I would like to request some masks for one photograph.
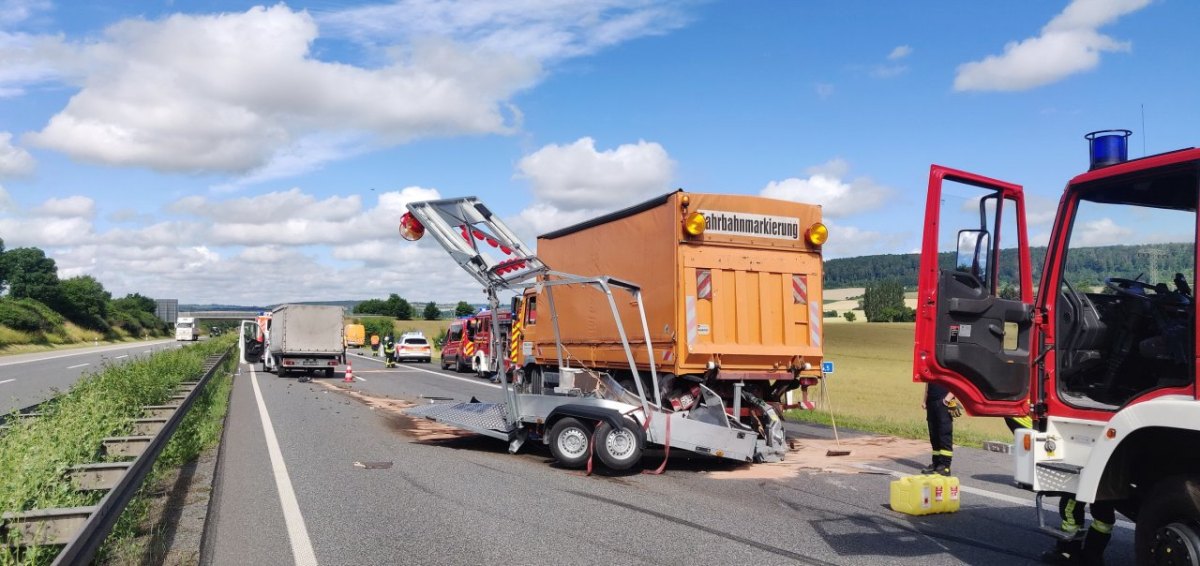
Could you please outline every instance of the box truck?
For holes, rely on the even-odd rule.
[[[264,369],[275,371],[280,377],[291,371],[302,371],[309,376],[319,370],[326,376],[332,376],[337,366],[344,364],[345,352],[343,329],[343,308],[334,306],[304,305],[282,305],[273,310],[266,324],[267,354],[264,358]]]
[[[196,341],[199,337],[199,330],[196,326],[196,320],[192,317],[178,317],[175,326],[175,339],[178,341]]]
[[[640,285],[666,397],[693,396],[696,383],[705,383],[732,405],[771,403],[790,408],[811,408],[806,388],[819,382],[822,363],[822,246],[827,235],[819,206],[753,196],[704,194],[676,191],[625,209],[538,237],[537,256],[555,269],[586,276],[605,274]],[[605,298],[585,288],[554,289],[558,318],[556,322],[537,317],[549,300],[546,290],[529,289],[517,307],[519,340],[514,331],[512,361],[534,384],[545,367],[558,364],[553,355],[556,333],[576,365],[613,372],[619,380],[628,383],[627,361],[613,326],[602,322],[610,316]],[[649,360],[645,345],[634,344],[633,353],[639,369],[648,370]],[[621,316],[630,326],[638,323],[632,304],[621,304]],[[794,399],[788,393],[798,388],[801,394]]]

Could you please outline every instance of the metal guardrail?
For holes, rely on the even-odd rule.
[[[24,418],[37,418],[45,408],[47,408],[57,401],[57,396],[38,403],[19,409],[14,412],[0,414],[0,435],[7,431],[11,422]]]
[[[67,475],[83,490],[107,490],[98,505],[72,508],[40,509],[17,513],[4,513],[0,518],[0,532],[17,531],[21,546],[66,544],[52,564],[85,564],[90,562],[153,467],[155,461],[193,404],[198,394],[215,374],[217,369],[232,353],[227,350],[224,354],[211,356],[206,360],[204,372],[198,381],[183,382],[167,405],[144,407],[145,418],[134,420],[134,436],[105,438],[102,449],[106,455],[135,457],[133,461],[89,464],[72,467]]]

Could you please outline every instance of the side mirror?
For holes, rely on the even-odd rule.
[[[958,239],[955,270],[970,273],[986,284],[987,278],[987,264],[990,247],[990,236],[988,232],[983,230],[960,230],[958,234]]]

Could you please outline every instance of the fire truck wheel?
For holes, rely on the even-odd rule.
[[[589,446],[592,436],[592,430],[590,426],[572,417],[564,417],[556,422],[552,427],[548,436],[550,450],[555,459],[563,466],[569,468],[579,468],[585,465],[589,457]]]
[[[1140,507],[1135,530],[1135,554],[1140,565],[1160,564],[1200,564],[1200,477],[1177,476],[1162,480],[1155,485]]]
[[[628,470],[641,460],[643,442],[640,427],[627,419],[623,419],[623,426],[616,430],[606,421],[602,421],[596,428],[596,453],[603,464],[610,469],[616,471]]]
[[[459,355],[456,355],[455,360],[455,372],[460,373],[465,373],[468,369]]]

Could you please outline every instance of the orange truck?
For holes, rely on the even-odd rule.
[[[688,193],[680,190],[619,211],[538,237],[537,256],[554,270],[586,276],[610,276],[640,285],[663,399],[674,407],[686,406],[699,395],[701,383],[725,398],[727,410],[740,412],[737,418],[763,416],[766,402],[778,408],[813,408],[806,391],[822,377],[822,247],[828,235],[819,206],[753,196]],[[550,386],[560,365],[586,367],[606,372],[629,384],[633,375],[606,296],[588,287],[561,287],[526,290],[514,303],[515,318],[510,343],[510,360],[520,380]],[[649,362],[636,304],[617,302],[644,384]],[[561,365],[557,357],[555,325],[566,357]],[[558,320],[550,320],[549,301],[553,299]]]

